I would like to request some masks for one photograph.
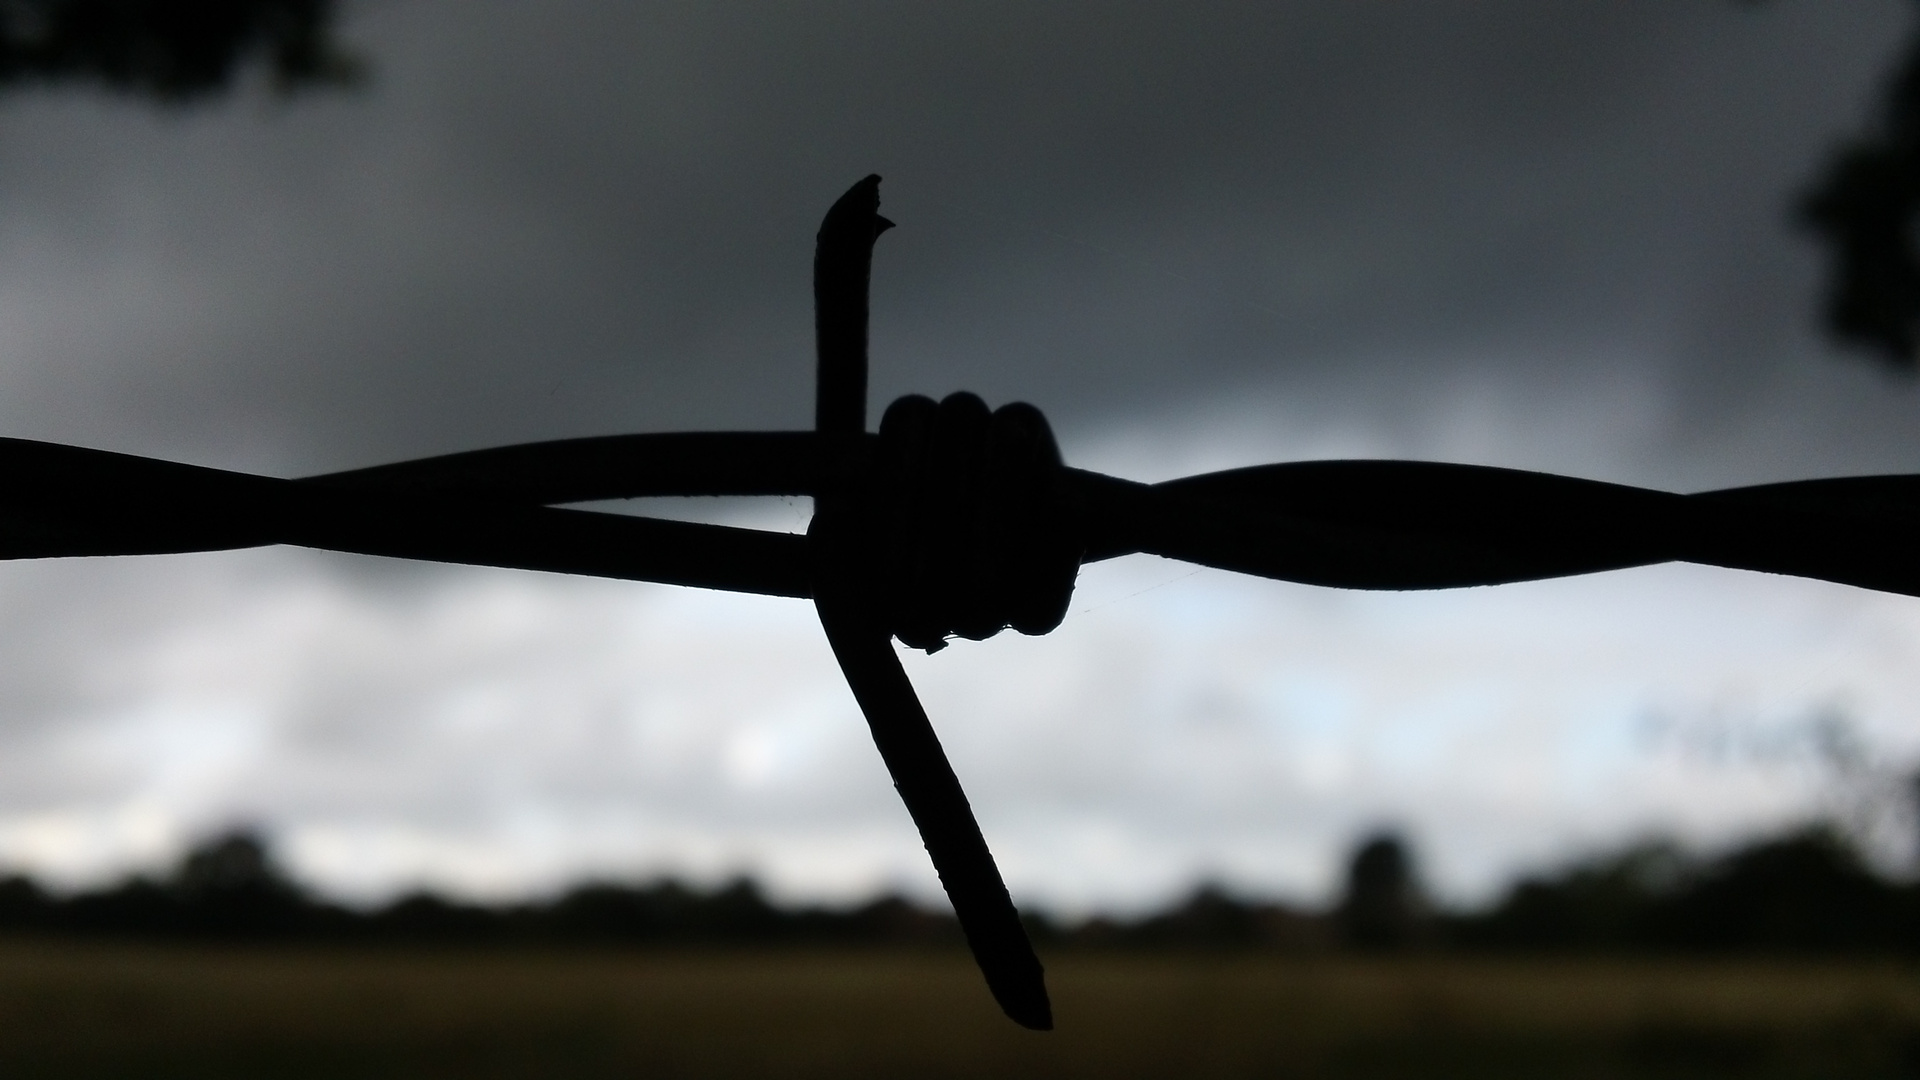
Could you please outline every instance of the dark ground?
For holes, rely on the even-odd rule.
[[[18,943],[0,948],[0,1074],[9,1077],[760,1077],[974,1076],[1147,1077],[1896,1077],[1920,1074],[1920,980],[1910,967],[1865,961],[1404,958],[1076,951],[1047,955],[1060,1029],[1047,1035],[1023,1031],[999,1016],[966,956],[946,949],[679,951],[339,949]]]

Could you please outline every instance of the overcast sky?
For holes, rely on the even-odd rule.
[[[1142,479],[1292,458],[1389,456],[1511,465],[1674,489],[1920,468],[1920,386],[1830,347],[1815,331],[1821,257],[1789,213],[1835,143],[1861,128],[1910,24],[1899,0],[1381,2],[766,4],[386,0],[352,7],[343,32],[373,67],[365,88],[280,102],[255,92],[181,112],[67,89],[0,99],[0,432],[289,476],[520,440],[660,429],[805,427],[811,416],[810,244],[821,213],[855,179],[879,171],[890,231],[875,258],[872,411],[907,391],[1031,400],[1054,418],[1069,462]],[[260,552],[0,565],[0,859],[72,885],[163,863],[207,831],[244,820],[269,827],[297,873],[341,894],[371,899],[423,883],[489,897],[537,892],[582,875],[756,874],[787,899],[938,890],[805,603],[264,549]],[[1140,557],[1086,569],[1067,625],[908,660],[1018,899],[1072,912],[1156,904],[1209,877],[1255,893],[1324,899],[1355,836],[1381,823],[1407,828],[1435,887],[1453,899],[1483,898],[1513,873],[1659,831],[1708,845],[1814,812],[1854,812],[1885,775],[1920,761],[1920,601],[1739,572],[1672,566],[1500,589],[1370,596],[1267,582]],[[804,501],[721,511],[771,528],[804,529]],[[1838,717],[1861,748],[1849,770],[1816,748]]]

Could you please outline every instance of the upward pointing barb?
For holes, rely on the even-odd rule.
[[[851,187],[829,210],[818,233],[814,269],[814,284],[818,365],[816,413],[816,430],[823,433],[858,434],[865,430],[867,371],[868,300],[872,249],[879,235],[894,224],[878,215],[880,177],[872,174]]]

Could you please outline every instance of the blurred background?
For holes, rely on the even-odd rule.
[[[1920,385],[1913,380],[1912,119],[1901,110],[1915,11],[1899,0],[1477,0],[1473,3],[660,3],[377,0],[183,5],[9,0],[0,25],[0,433],[290,476],[520,441],[650,430],[805,428],[812,409],[811,251],[819,215],[853,180],[878,171],[889,232],[874,261],[872,411],[907,391],[1035,402],[1055,422],[1068,463],[1142,480],[1303,457],[1401,457],[1529,468],[1677,491],[1813,477],[1920,471]],[[1683,565],[1443,594],[1358,594],[1269,582],[1137,556],[1085,568],[1065,626],[905,658],[1020,905],[1061,925],[1130,924],[1209,896],[1268,910],[1350,912],[1370,837],[1398,852],[1421,913],[1485,914],[1525,879],[1596,865],[1671,892],[1759,843],[1780,843],[1903,896],[1920,852],[1909,779],[1920,766],[1920,603],[1840,586]],[[49,899],[168,879],[194,847],[244,827],[277,880],[359,912],[426,890],[454,905],[543,905],[579,883],[680,881],[699,894],[747,877],[773,907],[847,911],[886,895],[938,912],[945,901],[805,603],[268,549],[233,553],[0,565],[0,863]],[[798,532],[804,499],[642,508]]]

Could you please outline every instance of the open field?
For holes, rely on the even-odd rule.
[[[999,1017],[962,954],[890,952],[665,953],[349,951],[0,944],[0,1077],[649,1077],[1082,1076],[1867,1077],[1920,1075],[1920,971],[1890,965],[1768,962],[1408,960],[1292,959],[1262,956],[1068,954],[1048,958],[1060,1031],[1025,1033]]]

